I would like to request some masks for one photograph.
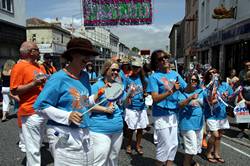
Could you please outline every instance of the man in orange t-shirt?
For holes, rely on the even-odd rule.
[[[41,128],[44,123],[44,119],[35,113],[34,108],[33,110],[33,105],[35,101],[42,89],[44,82],[45,84],[46,78],[44,74],[45,72],[36,62],[40,56],[39,50],[36,44],[32,42],[26,41],[21,45],[20,50],[20,54],[22,58],[13,68],[11,72],[10,85],[10,90],[13,95],[18,95],[20,99],[19,104],[18,115],[21,119],[22,127],[22,131],[26,148],[27,166],[40,166],[41,164],[40,150],[41,134]]]

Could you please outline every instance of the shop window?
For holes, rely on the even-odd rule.
[[[1,9],[8,12],[13,13],[14,13],[13,4],[13,0],[0,0],[0,9]]]

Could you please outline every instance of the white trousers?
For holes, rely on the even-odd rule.
[[[10,98],[9,94],[10,92],[10,88],[8,87],[2,87],[2,93],[3,99],[2,108],[3,112],[8,112],[10,108]]]
[[[19,128],[19,148],[24,149],[26,149],[25,146],[24,136],[23,135],[22,130],[23,129]]]
[[[175,156],[177,151],[178,145],[177,128],[177,126],[173,126],[175,127],[169,127],[162,129],[157,129],[155,130],[157,137],[157,141],[156,154],[156,158],[157,160],[162,162],[166,162],[167,160],[174,161]]]
[[[36,114],[29,116],[22,116],[22,131],[24,139],[26,150],[26,155],[27,161],[26,166],[40,166],[41,164],[41,157],[40,152],[41,142],[42,138],[41,133],[42,126],[44,125],[44,118]]]
[[[66,126],[58,126],[48,125],[47,128],[47,135],[49,142],[51,152],[54,158],[54,165],[57,166],[92,166],[93,160],[93,147],[92,149],[93,144],[89,136],[89,131],[87,128],[81,129],[83,128],[73,128]]]
[[[111,134],[104,134],[100,133],[90,132],[91,139],[93,140],[94,158],[93,166],[118,166],[118,160],[119,152],[121,148],[123,137],[123,132]]]

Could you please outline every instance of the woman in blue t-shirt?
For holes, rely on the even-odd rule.
[[[188,85],[184,92],[182,93],[178,96],[179,108],[179,128],[183,137],[184,145],[185,149],[185,153],[183,165],[186,166],[192,165],[191,164],[193,156],[199,153],[201,153],[201,147],[202,143],[203,131],[202,130],[204,121],[203,106],[204,100],[206,96],[204,91],[201,89],[200,84],[199,76],[196,74],[192,74],[188,80]]]
[[[113,102],[106,101],[99,105],[100,107],[109,109],[114,111],[112,114],[108,113],[99,113],[95,112],[91,114],[90,119],[90,135],[93,141],[94,157],[93,166],[106,165],[111,165],[113,166],[118,165],[118,157],[120,149],[122,144],[123,134],[123,110],[121,107],[122,101],[121,103],[122,98],[117,101]],[[117,82],[122,84],[122,80],[119,74],[120,70],[118,64],[111,61],[106,61],[103,66],[101,73],[103,78],[98,80],[95,84],[92,85],[91,89],[93,94],[96,94],[102,88],[106,85],[112,83]],[[101,101],[106,97],[102,94],[99,99]]]
[[[87,166],[92,165],[93,153],[92,143],[89,136],[89,115],[86,111],[90,105],[95,103],[95,101],[98,97],[98,95],[91,95],[91,91],[89,81],[88,74],[82,70],[91,55],[99,55],[94,49],[90,41],[86,39],[78,38],[72,38],[67,45],[67,49],[62,56],[69,62],[68,66],[52,75],[51,75],[37,99],[33,107],[40,115],[48,117],[47,134],[54,161],[55,166],[67,165],[82,166],[82,165]],[[108,110],[101,110],[103,111],[112,112]]]
[[[153,100],[153,104],[152,109],[153,113],[154,121],[155,134],[157,138],[156,157],[157,160],[156,165],[173,165],[173,163],[178,146],[177,129],[177,118],[176,114],[178,110],[178,103],[176,99],[179,94],[179,89],[183,89],[186,87],[186,83],[183,79],[176,71],[170,70],[169,55],[165,53],[165,52],[161,50],[157,50],[152,53],[151,58],[151,67],[154,72],[149,78],[149,82],[147,90],[151,93]]]
[[[224,82],[222,82],[219,74],[217,70],[213,68],[211,68],[205,75],[205,84],[208,97],[209,101],[208,99],[204,104],[204,109],[206,121],[208,129],[211,133],[211,135],[209,139],[208,138],[207,158],[209,162],[215,163],[219,162],[222,163],[226,162],[221,158],[220,151],[220,141],[222,134],[222,130],[230,128],[228,120],[226,111],[228,96],[232,95],[233,91],[231,87],[228,83]]]
[[[142,69],[142,63],[140,59],[135,59],[137,60],[132,61],[132,72],[131,76],[128,77],[127,82],[128,83],[127,88],[129,94],[128,95],[126,103],[125,116],[125,121],[128,127],[128,142],[126,150],[127,153],[130,154],[132,153],[131,147],[132,141],[133,131],[136,130],[136,150],[138,154],[143,155],[143,152],[141,146],[141,142],[143,129],[145,129],[149,123],[146,108],[144,96],[144,93],[146,89],[146,82]]]

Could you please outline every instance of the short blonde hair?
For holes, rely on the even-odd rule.
[[[101,75],[104,76],[105,76],[107,72],[113,64],[117,64],[115,65],[119,66],[118,63],[115,62],[111,60],[106,61],[103,65],[103,66],[101,70]]]
[[[8,60],[4,63],[3,70],[3,72],[8,72],[12,69],[15,64],[15,61],[10,59]]]

